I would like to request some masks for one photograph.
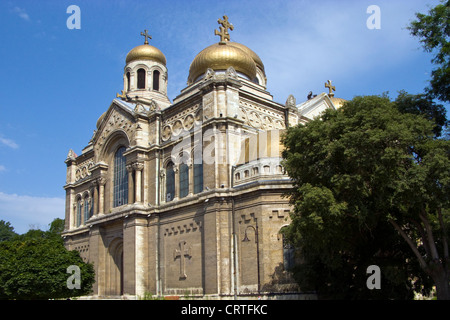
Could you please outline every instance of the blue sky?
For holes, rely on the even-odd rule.
[[[195,55],[208,45],[218,42],[213,30],[218,28],[217,20],[226,14],[234,27],[230,40],[245,44],[259,55],[264,63],[268,80],[267,89],[277,102],[284,103],[289,94],[294,94],[298,103],[305,100],[309,91],[316,93],[326,92],[324,82],[330,78],[336,87],[335,95],[348,100],[358,95],[381,94],[388,91],[393,99],[402,88],[410,93],[422,93],[432,71],[431,54],[423,52],[418,40],[410,36],[406,26],[415,16],[415,12],[428,12],[429,7],[438,4],[439,0],[385,1],[378,0],[332,1],[203,0],[129,1],[56,1],[7,1],[0,2],[0,30],[2,37],[0,49],[1,90],[0,107],[0,220],[10,221],[17,233],[24,233],[31,227],[45,229],[54,218],[64,218],[64,208],[66,168],[64,161],[71,147],[78,155],[89,142],[98,118],[110,105],[116,94],[123,89],[123,69],[127,52],[143,42],[140,32],[147,28],[152,36],[151,44],[159,48],[166,56],[169,76],[168,95],[172,101],[186,85],[189,66]],[[69,5],[77,5],[81,10],[81,30],[69,30],[65,22],[71,15],[66,12]],[[376,5],[380,7],[381,29],[369,29],[365,23],[370,16],[366,11],[369,5]]]

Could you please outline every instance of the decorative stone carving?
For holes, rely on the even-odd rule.
[[[208,68],[206,72],[203,80],[206,81],[211,79],[214,78],[215,74],[215,71],[213,69],[209,68]]]
[[[135,130],[133,121],[127,117],[123,114],[119,113],[117,110],[113,110],[99,138],[97,142],[98,146],[102,146],[105,142],[110,134],[112,132],[117,129],[120,129],[124,131],[128,134],[130,139],[132,139]]]
[[[149,108],[150,112],[157,111],[155,110],[160,110],[160,108],[158,104],[157,104],[155,100],[151,99],[150,105]]]
[[[132,164],[132,166],[135,170],[139,171],[143,170],[144,166],[144,163],[140,162],[136,162]]]
[[[162,130],[162,139],[163,141],[167,141],[171,137],[172,131],[169,125],[166,125]]]
[[[78,181],[87,177],[91,175],[91,169],[94,165],[94,161],[92,160],[87,160],[78,165],[75,173],[75,181]]]
[[[257,129],[269,130],[276,129],[285,129],[284,118],[284,113],[273,111],[275,110],[270,110],[263,106],[256,105],[246,101],[240,100],[239,102],[240,106],[239,107],[238,118],[244,121],[244,123]]]
[[[106,179],[105,177],[99,177],[98,179],[97,177],[97,182],[100,186],[104,186],[105,185],[107,180]]]
[[[258,113],[254,111],[250,112],[248,119],[251,126],[258,129],[262,127],[262,122],[260,117]]]
[[[182,129],[183,129],[183,125],[181,121],[179,120],[177,120],[172,127],[172,133],[176,136],[180,134]]]
[[[186,258],[190,259],[192,257],[191,252],[191,248],[190,246],[186,246],[186,241],[183,240],[179,242],[179,249],[175,249],[173,256],[175,261],[178,257],[180,260],[180,279],[186,279],[187,277],[186,271],[185,268],[185,260]]]
[[[292,95],[289,95],[287,99],[285,105],[287,106],[285,107],[294,108],[296,107],[296,101],[295,97],[291,94]]]
[[[235,69],[233,67],[229,67],[226,72],[226,77],[228,77],[234,79],[238,79],[238,76]]]
[[[197,124],[197,125],[202,123],[203,119],[203,109],[201,108],[199,108],[196,113],[194,119],[195,117],[195,124]]]
[[[73,150],[71,149],[70,149],[67,156],[67,159],[74,160],[75,160],[77,156]]]
[[[134,109],[134,112],[142,114],[146,112],[146,110],[142,104],[137,104]]]
[[[194,116],[190,114],[188,115],[184,118],[183,125],[184,123],[184,128],[185,130],[189,130],[193,127],[194,123]]]
[[[214,99],[214,97],[212,93],[208,93],[203,99],[203,116],[204,120],[207,120],[213,117]]]

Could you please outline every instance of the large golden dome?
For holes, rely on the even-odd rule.
[[[165,67],[166,63],[166,58],[162,52],[157,48],[148,44],[144,44],[134,48],[127,54],[126,58],[126,62],[127,64],[132,61],[139,60],[150,60],[162,63]]]
[[[252,80],[256,77],[256,64],[252,56],[248,52],[248,50],[244,50],[237,45],[233,45],[229,42],[223,41],[207,47],[203,50],[195,57],[190,66],[189,72],[188,83],[192,83],[196,81],[198,77],[205,73],[209,67],[214,70],[226,70],[230,67],[232,67],[238,72],[243,74]]]
[[[230,42],[232,41],[226,43],[230,44],[228,45],[234,46],[242,50],[248,54],[253,60],[258,67],[263,71],[264,71],[264,65],[262,61],[258,55],[256,53],[246,46],[240,43],[236,42]]]

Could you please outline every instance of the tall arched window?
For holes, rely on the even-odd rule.
[[[189,167],[186,163],[181,163],[179,167],[179,184],[180,198],[182,198],[188,195],[189,191]]]
[[[173,200],[175,192],[175,177],[174,166],[173,162],[169,162],[167,165],[166,170],[166,202]]]
[[[90,204],[89,197],[86,195],[84,198],[84,221],[86,222],[90,217]]]
[[[140,89],[145,89],[145,84],[146,72],[145,70],[141,68],[142,69],[138,69],[137,74],[137,88]]]
[[[76,208],[76,226],[79,227],[82,223],[82,205],[81,198],[78,198]]]
[[[130,85],[130,72],[128,72],[126,73],[127,85],[127,91],[130,91],[131,86]]]
[[[116,152],[114,158],[114,182],[113,197],[113,207],[121,206],[128,203],[128,176],[126,168],[126,159],[123,154],[127,148],[121,146]]]
[[[154,70],[153,73],[153,90],[157,90],[157,91],[159,90],[159,86],[160,72],[158,70]]]
[[[198,193],[203,191],[203,167],[201,150],[199,154],[197,151],[196,153],[197,149],[195,149],[194,154],[194,163],[193,167],[194,173],[194,194]]]

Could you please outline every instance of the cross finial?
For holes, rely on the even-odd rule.
[[[145,29],[144,31],[146,32],[141,32],[141,36],[144,36],[145,37],[145,41],[144,44],[149,44],[148,39],[152,39],[152,37],[148,34],[148,30]]]
[[[230,41],[230,36],[228,32],[228,29],[233,30],[234,28],[232,24],[228,21],[228,18],[225,14],[223,17],[223,21],[222,19],[218,19],[218,22],[221,26],[219,28],[220,31],[215,30],[215,35],[219,35],[221,39],[220,42]]]
[[[337,90],[336,89],[334,85],[333,87],[332,84],[331,80],[327,80],[327,82],[325,84],[325,88],[328,88],[329,90],[329,94],[328,92],[329,97],[333,97],[334,95],[333,91]]]

